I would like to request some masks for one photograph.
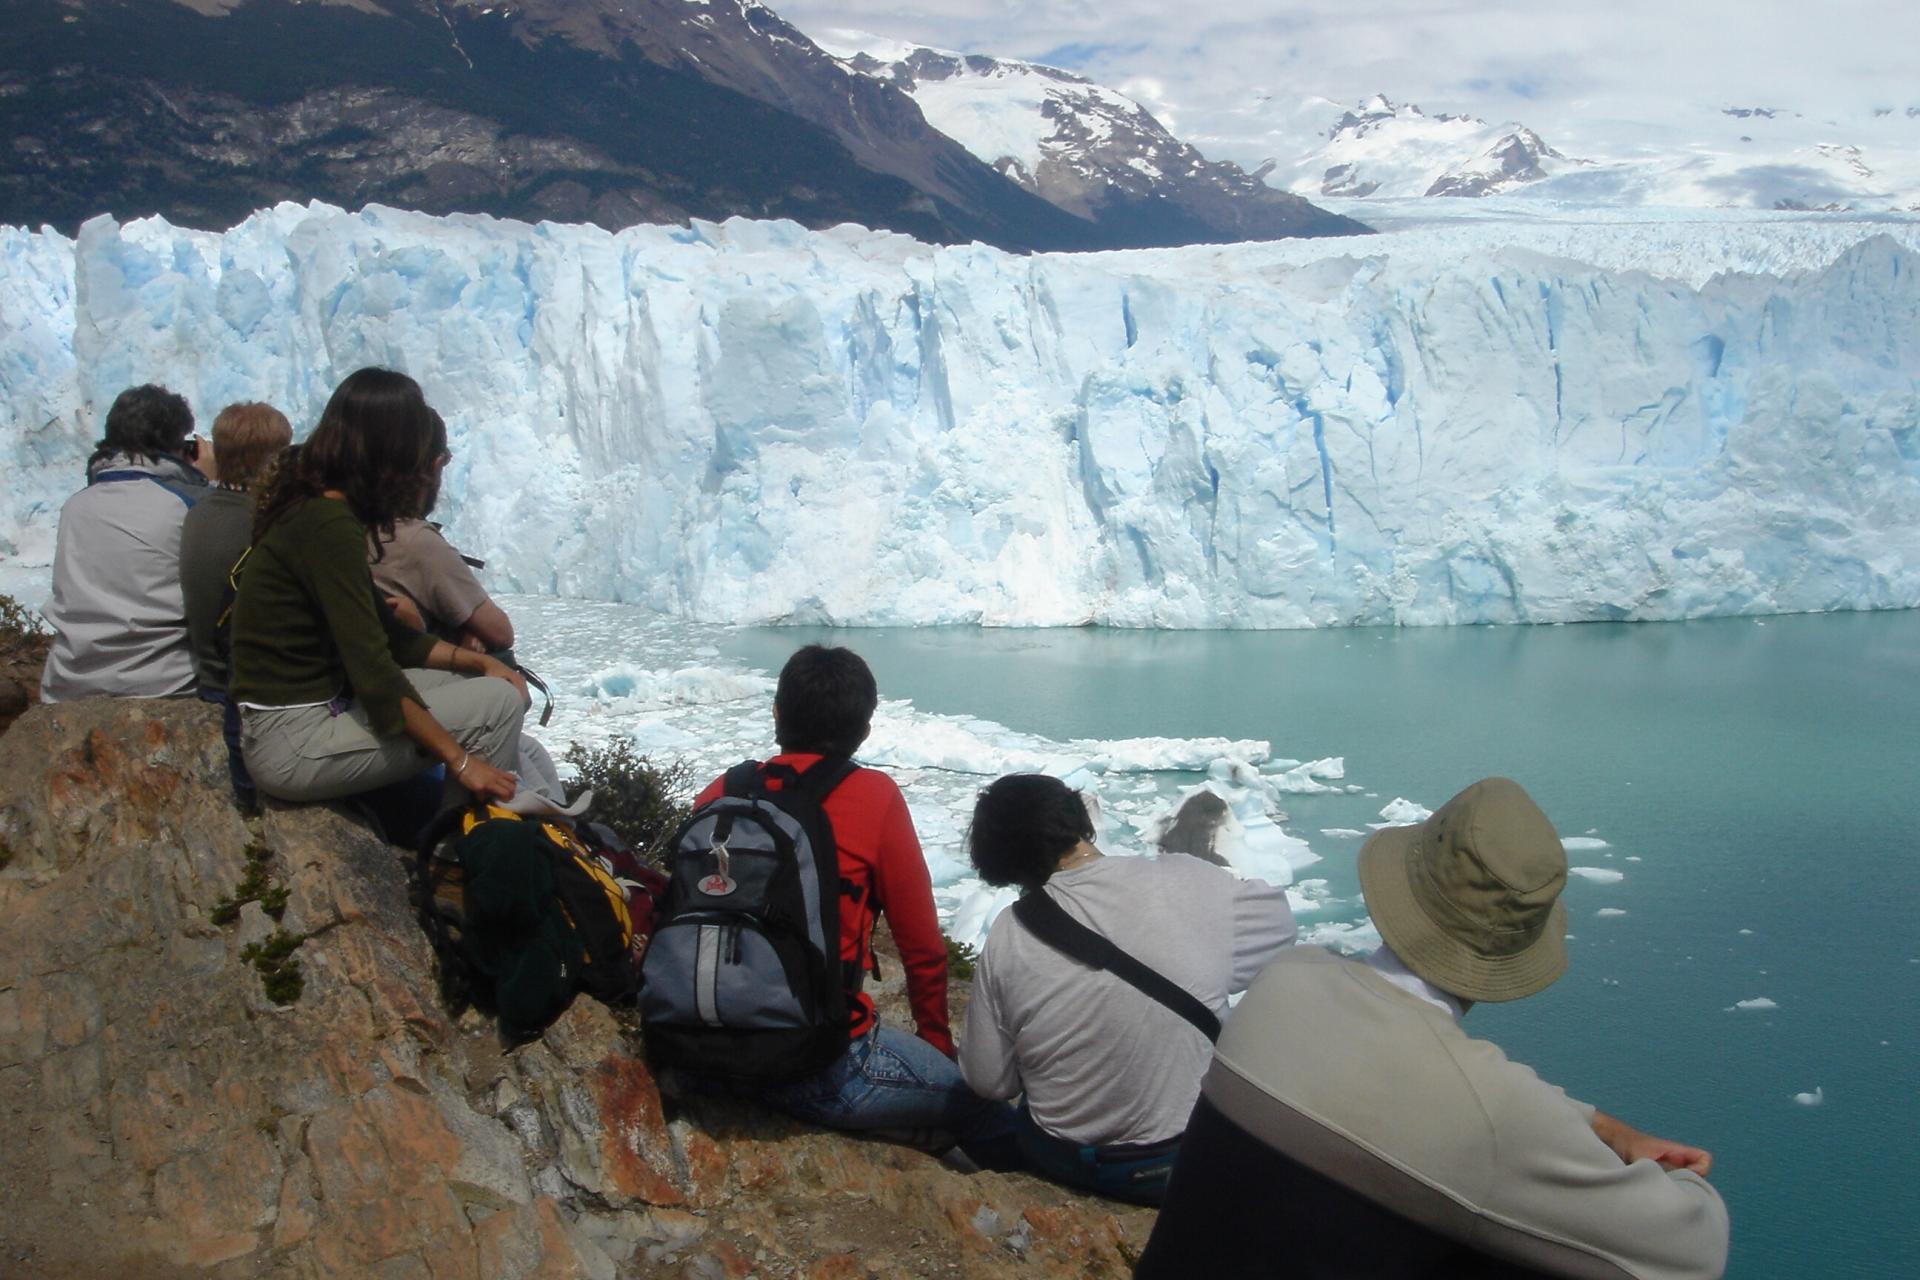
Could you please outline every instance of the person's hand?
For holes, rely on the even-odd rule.
[[[497,768],[476,756],[469,756],[464,766],[456,772],[450,767],[449,772],[453,780],[464,787],[479,801],[497,800],[503,802],[512,799],[517,789],[517,780],[514,774]]]
[[[388,604],[398,619],[407,626],[417,631],[425,631],[424,619],[417,606],[407,597],[397,594],[389,594],[385,597]]]
[[[219,476],[216,458],[210,442],[196,434],[188,437],[183,452],[185,459],[210,482],[218,484]]]
[[[1686,1169],[1705,1177],[1709,1174],[1712,1162],[1711,1154],[1703,1149],[1644,1134],[1638,1134],[1639,1141],[1632,1147],[1632,1156],[1622,1153],[1622,1159],[1629,1163],[1638,1158],[1652,1159],[1666,1169],[1673,1170]]]
[[[519,671],[490,656],[482,655],[481,659],[482,665],[481,674],[506,680],[518,690],[524,706],[531,707],[531,695],[524,677]]]
[[[459,647],[471,652],[483,654],[488,653],[488,648],[484,642],[469,630],[462,630],[456,642]]]
[[[1593,1131],[1625,1162],[1630,1164],[1639,1159],[1649,1159],[1670,1170],[1689,1170],[1703,1177],[1708,1176],[1712,1162],[1711,1154],[1703,1149],[1646,1134],[1621,1121],[1596,1110],[1592,1122]]]

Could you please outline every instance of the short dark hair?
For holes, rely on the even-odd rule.
[[[878,701],[876,680],[864,659],[849,649],[810,643],[794,653],[781,670],[776,689],[776,739],[783,751],[850,757],[867,736]]]
[[[125,389],[117,396],[106,415],[102,439],[95,448],[90,463],[115,453],[150,462],[165,456],[181,454],[194,429],[194,417],[185,399],[164,387],[152,383]]]
[[[397,371],[368,367],[353,372],[337,386],[308,440],[285,451],[264,486],[255,514],[255,543],[282,517],[308,499],[332,488],[343,492],[356,517],[373,533],[391,534],[395,520],[413,514],[429,481],[436,452],[431,412],[416,381]]]
[[[968,855],[976,871],[987,884],[999,887],[1016,885],[1024,889],[1037,889],[1051,876],[1063,856],[1094,835],[1093,824],[1082,797],[1058,778],[1040,774],[1014,774],[999,778],[979,793],[967,835]]]

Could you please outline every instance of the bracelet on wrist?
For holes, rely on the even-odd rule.
[[[464,752],[459,764],[453,771],[453,777],[458,778],[464,774],[465,769],[469,766],[471,758],[470,752]]]

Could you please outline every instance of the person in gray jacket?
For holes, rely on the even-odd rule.
[[[980,954],[958,1057],[967,1084],[984,1098],[1020,1099],[1016,1140],[1023,1155],[1045,1176],[1071,1186],[1135,1203],[1159,1204],[1212,1050],[1205,1033],[1174,1010],[1107,970],[1095,970],[1056,950],[1007,909],[994,922]],[[1285,889],[1179,852],[1155,858],[1105,855],[1093,842],[1094,826],[1081,796],[1057,777],[1016,773],[1000,778],[980,793],[967,837],[970,858],[984,882],[1049,896],[1062,910],[1223,1018],[1231,995],[1242,990],[1298,934]]]
[[[1381,830],[1361,850],[1360,884],[1384,945],[1367,960],[1344,959],[1308,946],[1281,956],[1256,979],[1223,1031],[1170,1182],[1164,1206],[1135,1274],[1141,1280],[1198,1274],[1220,1277],[1590,1277],[1596,1280],[1715,1280],[1726,1268],[1729,1226],[1724,1204],[1705,1178],[1712,1160],[1706,1151],[1649,1136],[1572,1098],[1459,1025],[1474,1002],[1522,999],[1549,986],[1566,968],[1565,854],[1550,822],[1516,783],[1495,777],[1466,788],[1421,825]]]
[[[64,503],[58,523],[51,599],[42,611],[55,632],[40,682],[42,700],[56,703],[92,695],[165,697],[193,693],[195,677],[180,575],[181,528],[188,510],[211,490],[198,464],[202,444],[193,434],[194,419],[184,399],[160,386],[143,385],[121,392],[107,413],[103,437],[87,463],[87,486]]]

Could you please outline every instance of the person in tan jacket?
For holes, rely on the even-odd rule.
[[[1215,1277],[1591,1277],[1597,1280],[1713,1280],[1725,1272],[1729,1232],[1726,1208],[1707,1180],[1709,1153],[1644,1134],[1568,1096],[1460,1025],[1474,1002],[1520,999],[1548,987],[1566,968],[1565,853],[1551,824],[1518,784],[1495,777],[1473,784],[1419,826],[1382,829],[1361,851],[1359,878],[1384,945],[1367,960],[1344,959],[1312,946],[1293,948],[1259,975],[1225,1027],[1170,1180],[1164,1206],[1136,1273],[1138,1280],[1199,1274]]]

